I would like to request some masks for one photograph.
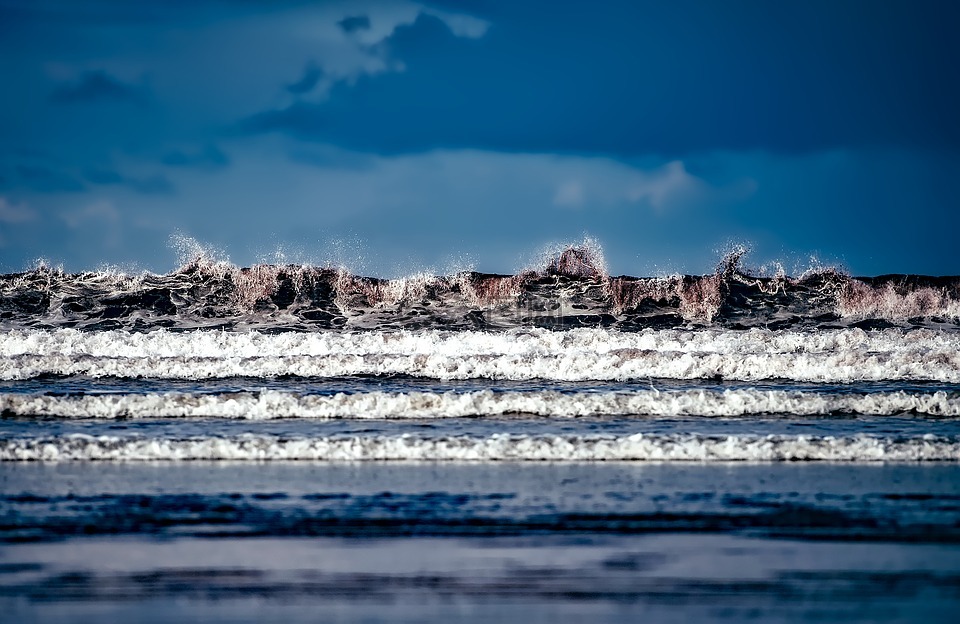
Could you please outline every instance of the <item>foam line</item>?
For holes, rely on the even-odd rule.
[[[517,414],[557,417],[605,416],[669,416],[734,417],[755,415],[820,416],[838,413],[881,416],[908,414],[938,417],[960,417],[960,395],[943,391],[924,393],[907,392],[841,393],[750,389],[746,388],[720,391],[699,389],[674,391],[588,392],[568,393],[556,391],[388,392],[379,391],[351,394],[313,395],[271,390],[206,394],[192,393],[94,394],[79,396],[60,396],[7,393],[0,394],[0,412],[7,416],[113,419],[122,418],[212,418],[250,420],[268,420],[289,418],[343,419],[455,418]]]
[[[282,460],[361,461],[672,461],[713,462],[748,461],[922,462],[927,461],[960,461],[960,441],[952,437],[926,435],[921,437],[827,436],[739,435],[723,436],[634,434],[629,436],[527,435],[498,434],[487,437],[453,436],[444,437],[386,436],[288,437],[254,434],[223,437],[153,438],[74,435],[0,439],[0,461],[175,461],[208,460],[257,461]]]
[[[143,334],[115,331],[85,333],[74,330],[31,330],[0,333],[0,379],[21,380],[46,374],[191,379],[238,377],[381,375],[400,374],[441,379],[471,379],[637,380],[651,378],[695,379],[714,378],[749,381],[773,379],[820,382],[847,382],[889,380],[928,380],[960,383],[960,335],[932,330],[899,330],[867,331],[852,329],[807,332],[760,330],[663,330],[628,333],[598,329],[583,329],[564,332],[536,329],[500,332],[462,331],[323,332],[300,334],[229,333],[212,331],[185,333],[158,331]]]

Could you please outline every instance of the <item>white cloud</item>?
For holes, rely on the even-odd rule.
[[[682,161],[675,160],[649,172],[639,171],[634,174],[634,180],[629,183],[624,197],[631,202],[648,202],[655,210],[665,210],[671,201],[678,200],[705,187],[705,183],[698,178],[688,173]]]
[[[424,13],[435,16],[445,22],[453,34],[459,37],[477,39],[483,37],[486,33],[490,26],[490,22],[468,15],[455,13],[433,9],[424,9]]]
[[[717,192],[708,183],[688,172],[683,162],[675,161],[644,167],[601,157],[554,156],[538,154],[512,155],[488,153],[486,157],[492,161],[510,165],[526,172],[531,184],[539,178],[551,184],[553,206],[572,208],[613,208],[634,205],[651,208],[660,214],[674,207],[704,199]]]

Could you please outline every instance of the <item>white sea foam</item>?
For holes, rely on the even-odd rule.
[[[629,436],[523,435],[498,434],[487,437],[451,436],[447,437],[385,436],[291,437],[251,434],[226,437],[156,438],[74,435],[0,440],[0,461],[81,461],[288,460],[353,461],[598,461],[881,461],[885,462],[960,461],[960,441],[953,438],[928,435],[910,438],[886,438],[861,435],[846,437],[820,436],[722,436],[633,434]]]
[[[753,415],[815,416],[839,413],[883,416],[907,413],[940,417],[960,417],[960,396],[942,391],[923,393],[898,391],[861,394],[751,389],[747,388],[719,391],[702,389],[671,391],[644,390],[625,392],[492,391],[450,392],[371,392],[351,394],[313,395],[271,390],[214,394],[179,393],[175,392],[136,394],[95,394],[79,396],[58,396],[11,393],[0,394],[0,411],[7,415],[73,418],[214,418],[256,420],[292,418],[343,419],[383,419],[497,416],[512,414],[564,417],[599,416],[678,416],[733,417]]]
[[[415,331],[328,332],[273,334],[208,331],[131,333],[123,331],[86,332],[64,329],[0,332],[0,379],[19,380],[45,374],[200,379],[240,376],[265,377],[288,375],[316,377],[403,374],[441,379],[491,378],[495,379],[622,380],[653,378],[758,380],[775,378],[821,382],[846,382],[884,380],[931,380],[960,383],[960,334],[928,330],[865,331],[858,329],[820,331],[726,330],[649,330],[632,334],[593,328],[560,332],[530,328],[500,332],[419,330]]]

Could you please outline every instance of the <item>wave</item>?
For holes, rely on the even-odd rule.
[[[852,278],[835,269],[814,270],[797,277],[755,275],[742,266],[743,249],[724,257],[713,274],[658,277],[609,276],[599,249],[588,245],[563,249],[536,268],[509,275],[463,272],[446,276],[419,275],[392,280],[356,276],[341,268],[294,265],[258,265],[242,268],[199,255],[169,274],[101,272],[72,274],[42,266],[27,272],[0,276],[0,329],[65,327],[133,330],[215,328],[235,330],[305,331],[336,328],[379,329],[403,328],[500,329],[519,327],[613,327],[624,331],[680,327],[770,328],[927,326],[960,329],[960,277],[896,275]]]
[[[516,414],[557,417],[616,416],[657,416],[736,417],[756,415],[780,415],[795,417],[847,414],[883,416],[907,414],[955,418],[960,417],[960,394],[945,391],[925,392],[823,393],[819,392],[747,389],[722,390],[646,390],[627,392],[494,391],[488,390],[465,392],[372,392],[351,394],[315,395],[271,390],[232,392],[213,394],[173,392],[136,394],[96,394],[77,396],[28,395],[17,393],[0,394],[0,412],[5,417],[43,417],[111,419],[180,418],[211,418],[253,420],[268,420],[292,418],[335,419],[403,419],[492,417]]]
[[[960,334],[926,329],[869,331],[846,329],[813,332],[789,330],[648,330],[630,333],[600,329],[580,329],[561,332],[537,328],[499,332],[438,330],[288,333],[175,332],[160,330],[147,333],[120,331],[84,332],[73,330],[22,330],[0,333],[0,380],[22,380],[48,375],[85,375],[93,377],[200,379],[236,377],[338,377],[354,375],[405,375],[446,380],[480,378],[515,380],[544,379],[566,381],[598,380],[709,379],[752,381],[775,379],[831,383],[908,380],[960,383]]]
[[[290,437],[252,433],[233,436],[206,436],[175,438],[72,435],[0,439],[0,461],[175,461],[210,460],[258,461],[277,460],[358,461],[657,461],[725,462],[732,461],[826,461],[889,462],[960,461],[960,439],[952,436],[925,435],[920,437],[743,435],[707,436],[692,434],[637,434],[626,436],[602,435],[513,435],[424,437],[412,435],[382,436]]]

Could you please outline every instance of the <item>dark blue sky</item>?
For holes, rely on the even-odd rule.
[[[612,273],[706,272],[731,243],[751,244],[753,265],[778,260],[792,273],[816,263],[841,263],[854,273],[960,273],[955,241],[960,222],[960,92],[958,84],[960,4],[947,1],[805,1],[409,2],[0,0],[0,62],[5,96],[0,99],[0,271],[22,270],[41,257],[75,271],[107,265],[167,271],[177,263],[170,235],[191,236],[242,265],[259,261],[342,262],[355,271],[390,276],[420,271],[445,272],[467,268],[508,273],[532,262],[544,246],[593,236],[603,244]]]

